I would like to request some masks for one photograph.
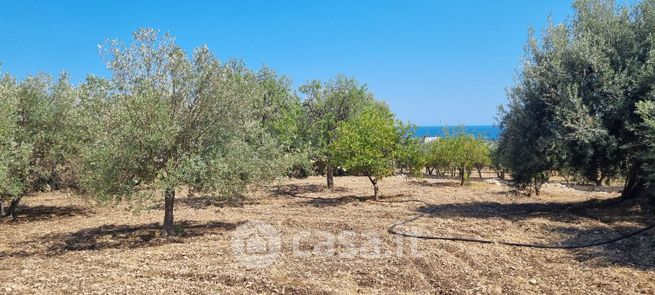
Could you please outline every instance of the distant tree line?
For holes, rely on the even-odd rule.
[[[475,168],[479,178],[482,178],[482,170],[491,165],[490,151],[491,153],[492,142],[481,137],[477,137],[471,134],[466,134],[462,128],[454,134],[445,133],[445,135],[425,144],[424,151],[425,166],[428,174],[434,174],[443,176],[458,177],[462,186],[468,179]]]

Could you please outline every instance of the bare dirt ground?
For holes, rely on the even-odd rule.
[[[224,201],[178,193],[175,212],[178,236],[171,238],[160,237],[158,229],[164,214],[158,202],[136,214],[127,211],[125,203],[115,207],[97,207],[79,197],[60,192],[45,193],[25,198],[19,223],[0,223],[0,293],[35,293],[124,294],[147,293],[222,294],[352,294],[356,293],[405,294],[655,294],[655,235],[653,231],[608,245],[575,250],[554,250],[512,247],[496,244],[482,244],[402,238],[387,233],[389,225],[429,211],[426,216],[398,229],[423,234],[553,244],[579,244],[599,241],[641,228],[652,221],[652,208],[642,203],[611,206],[612,193],[579,191],[556,185],[548,185],[539,197],[516,196],[502,185],[479,182],[461,188],[452,180],[387,178],[380,182],[384,203],[370,200],[372,189],[365,177],[337,177],[335,191],[325,190],[323,178],[313,177],[308,179],[283,181],[255,191],[246,202]],[[259,269],[242,262],[233,247],[235,235],[253,220],[264,222],[277,231],[281,240],[279,256],[264,256],[270,264]],[[250,254],[262,249],[245,245]],[[405,200],[417,199],[429,204]]]

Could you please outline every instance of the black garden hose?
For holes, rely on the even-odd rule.
[[[611,239],[595,242],[583,244],[562,245],[544,244],[522,243],[507,241],[498,241],[473,238],[465,238],[445,236],[438,236],[414,234],[405,233],[397,230],[397,227],[413,222],[435,211],[438,208],[434,207],[425,212],[403,221],[394,224],[389,227],[387,231],[391,234],[406,237],[430,240],[440,240],[460,242],[478,243],[483,244],[497,244],[518,247],[536,248],[545,249],[575,249],[593,247],[612,243],[638,235],[655,228],[655,223],[649,225],[640,229]],[[422,203],[428,206],[434,206],[426,202],[420,200],[412,199],[413,200],[393,201],[389,201],[386,203],[413,202],[417,202]]]

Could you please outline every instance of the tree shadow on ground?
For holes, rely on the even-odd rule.
[[[192,237],[202,236],[210,234],[218,234],[233,230],[243,223],[206,222],[184,221],[175,223],[175,236],[171,237],[162,237],[160,233],[161,225],[157,223],[130,225],[105,225],[97,227],[83,229],[75,232],[51,234],[45,235],[26,243],[35,244],[33,243],[47,245],[46,252],[49,255],[57,255],[71,251],[90,250],[117,249],[128,249],[150,247],[164,244],[177,243],[183,243],[185,239]]]
[[[651,229],[640,234],[636,235],[610,243],[598,246],[576,249],[571,252],[577,261],[582,262],[588,265],[599,268],[621,266],[629,267],[644,270],[651,270],[655,269],[655,229]],[[578,228],[559,227],[552,230],[569,236],[559,243],[565,245],[587,244],[606,241],[624,236],[644,228],[639,226],[613,226],[609,228],[596,226],[582,229]]]
[[[288,197],[299,198],[306,197],[303,195],[314,193],[322,193],[320,192],[330,193],[334,192],[338,193],[343,192],[347,192],[348,189],[341,187],[336,187],[332,189],[328,189],[325,185],[309,184],[298,185],[296,184],[287,184],[285,185],[277,185],[271,188],[271,192],[273,196],[280,197]]]
[[[226,208],[227,207],[243,207],[246,205],[259,204],[246,197],[217,197],[209,195],[200,196],[188,195],[190,196],[176,198],[175,201],[176,206],[186,207],[194,209],[204,209],[210,207]],[[150,209],[157,210],[164,210],[164,204],[159,203],[149,207]]]
[[[303,205],[318,207],[333,207],[345,205],[351,203],[364,202],[371,201],[375,201],[375,197],[372,195],[368,196],[348,195],[346,196],[335,197],[333,198],[327,197],[307,198],[306,197],[307,201],[302,202]],[[380,202],[385,202],[386,200],[390,200],[398,198],[407,197],[403,194],[395,194],[397,195],[385,196],[380,196]]]
[[[430,187],[434,187],[438,188],[443,187],[462,187],[458,181],[453,181],[442,178],[440,179],[446,181],[430,182],[426,181],[428,180],[421,180],[423,181],[418,180],[410,181],[410,183],[417,186]]]
[[[325,207],[334,207],[343,205],[354,202],[364,202],[368,200],[373,200],[374,196],[361,196],[353,195],[329,197],[318,197],[306,196],[309,194],[324,193],[328,194],[333,193],[342,193],[350,191],[346,188],[342,187],[336,187],[332,189],[328,189],[325,185],[311,184],[305,184],[301,185],[293,184],[275,186],[271,191],[274,196],[291,198],[296,199],[305,199],[300,204],[304,206]]]
[[[554,182],[575,190],[589,192],[600,192],[615,193],[619,193],[623,190],[623,186],[599,186],[584,184],[566,183],[558,182]]]
[[[35,254],[25,251],[10,252],[6,251],[0,251],[0,260],[10,258],[26,258],[34,255]]]
[[[597,220],[609,224],[619,222],[644,222],[647,217],[646,210],[642,209],[645,204],[619,204],[616,199],[605,199],[601,200],[594,199],[572,203],[554,202],[537,202],[515,203],[484,202],[462,203],[453,203],[419,207],[418,211],[434,217],[447,218],[468,218],[481,219],[500,218],[512,221],[519,221],[524,219],[541,218],[557,221],[570,222],[585,218]]]
[[[29,206],[21,205],[17,208],[18,218],[16,223],[29,222],[53,220],[68,218],[78,216],[89,216],[95,212],[91,209],[78,206],[53,206],[47,205]],[[5,218],[4,222],[9,222],[12,218]]]
[[[416,209],[428,217],[447,219],[467,218],[474,219],[494,219],[499,218],[515,222],[528,222],[532,219],[545,219],[555,222],[571,223],[571,226],[554,223],[544,225],[543,230],[553,233],[564,238],[556,241],[539,241],[538,244],[559,245],[587,245],[610,240],[631,234],[653,224],[653,206],[645,201],[639,200],[621,203],[616,199],[605,199],[603,200],[592,200],[570,203],[559,203],[555,202],[545,203],[516,203],[506,204],[491,202],[464,203],[423,206]],[[576,260],[595,267],[606,267],[617,265],[643,269],[655,269],[655,228],[642,233],[614,242],[598,246],[571,250]],[[596,225],[584,224],[585,220],[595,222]],[[597,221],[604,225],[598,225]]]
[[[177,201],[184,206],[189,207],[195,209],[201,209],[206,208],[211,206],[216,207],[222,208],[229,207],[243,207],[246,205],[259,204],[253,201],[248,198],[244,197],[222,197],[218,198],[213,196],[189,196],[185,198],[179,198]]]
[[[374,196],[363,196],[349,195],[347,196],[343,196],[331,198],[308,198],[308,200],[302,203],[305,205],[308,205],[316,207],[334,207],[343,205],[354,202],[364,202],[370,200],[374,200]]]

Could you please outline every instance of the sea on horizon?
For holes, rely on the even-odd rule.
[[[468,126],[417,126],[415,130],[415,136],[420,138],[427,137],[443,137],[446,133],[451,134],[455,134],[463,129],[465,133],[483,137],[484,138],[490,140],[495,140],[499,138],[500,132],[500,128],[496,126],[490,125],[472,125]]]

